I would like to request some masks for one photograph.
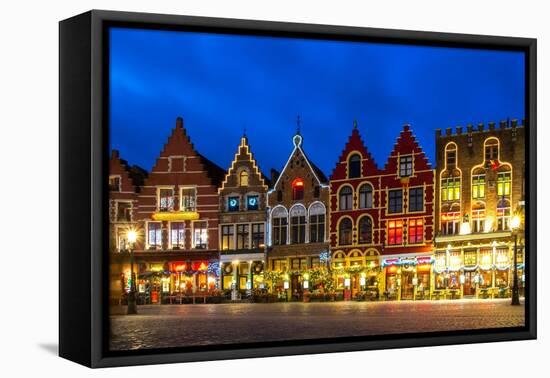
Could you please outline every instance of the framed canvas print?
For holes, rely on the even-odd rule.
[[[530,39],[101,11],[92,11],[60,22],[60,356],[91,367],[98,367],[528,339],[536,338],[536,40]]]

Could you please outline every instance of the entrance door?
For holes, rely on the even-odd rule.
[[[475,282],[474,278],[475,276],[475,272],[469,271],[465,271],[464,273],[465,281],[464,279],[463,290],[463,295],[466,296],[471,296],[475,295]]]
[[[412,279],[413,281],[413,272],[411,271],[403,271],[402,274],[401,298],[402,299],[413,299],[413,297],[414,289]]]

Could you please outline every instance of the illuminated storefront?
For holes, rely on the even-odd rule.
[[[418,300],[429,299],[432,286],[432,267],[434,260],[430,255],[423,256],[406,256],[385,258],[382,263],[383,281],[383,296],[388,300]]]

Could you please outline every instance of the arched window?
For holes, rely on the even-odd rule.
[[[247,171],[245,170],[244,170],[240,172],[239,179],[239,185],[242,186],[248,186],[249,184],[249,176]]]
[[[309,240],[311,243],[322,242],[324,241],[325,233],[325,208],[323,204],[319,203],[314,203],[316,204],[312,205],[309,211],[309,230],[310,228]]]
[[[359,208],[363,209],[372,208],[373,204],[373,190],[371,185],[369,184],[365,184],[360,187],[359,192]]]
[[[304,182],[301,178],[297,178],[292,182],[292,186],[293,200],[302,200],[304,197]]]
[[[361,176],[361,156],[358,154],[354,154],[349,158],[348,165],[348,178],[357,178]]]
[[[510,228],[511,208],[509,199],[501,199],[497,205],[497,229],[500,231],[509,230]]]
[[[297,205],[292,207],[290,211],[291,235],[291,243],[294,244],[301,243],[305,243],[306,217],[306,210],[304,206],[300,205]]]
[[[342,245],[348,245],[352,244],[352,223],[350,219],[349,218],[346,218],[342,219],[339,225],[339,244]]]
[[[371,244],[372,242],[372,221],[370,217],[366,216],[364,216],[359,222],[359,243],[362,244]]]
[[[272,239],[274,245],[283,245],[287,244],[288,214],[287,209],[281,206],[277,206],[272,212]]]
[[[485,219],[486,215],[485,208],[485,204],[480,201],[476,201],[472,207],[472,233],[479,233],[484,232],[485,226]]]
[[[453,167],[456,165],[457,159],[457,147],[455,143],[449,143],[445,148],[445,159],[447,167]]]
[[[352,188],[348,186],[345,186],[339,190],[339,210],[351,210],[352,208],[352,202],[353,192]]]
[[[497,139],[495,138],[490,138],[486,140],[485,140],[484,144],[485,160],[487,163],[489,162],[498,160],[498,152],[499,143]]]

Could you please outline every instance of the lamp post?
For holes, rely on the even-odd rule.
[[[514,237],[514,246],[513,265],[513,269],[514,275],[513,273],[512,294],[512,298],[511,305],[520,305],[519,296],[518,280],[517,265],[517,246],[518,232],[521,220],[519,216],[515,215],[511,221],[511,227]]]
[[[129,251],[130,255],[130,259],[131,281],[130,290],[128,296],[128,304],[127,313],[128,315],[137,314],[136,297],[136,289],[134,271],[134,255],[133,250],[137,237],[137,233],[133,230],[129,230],[127,234],[127,238],[129,243],[130,250]]]

